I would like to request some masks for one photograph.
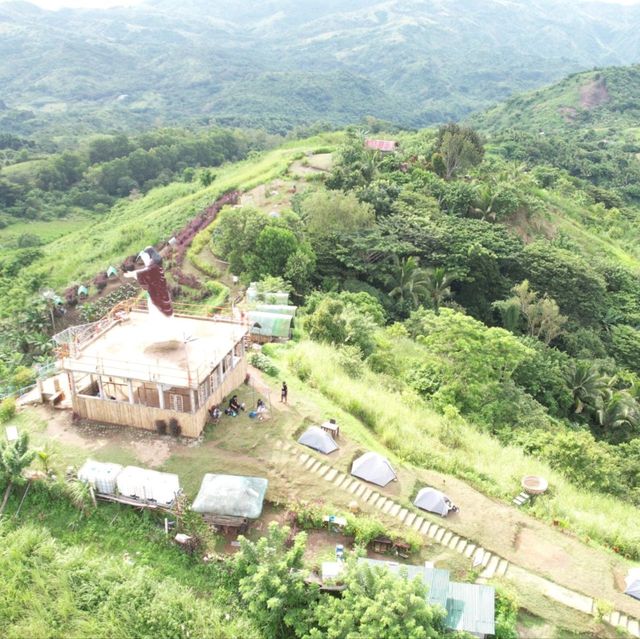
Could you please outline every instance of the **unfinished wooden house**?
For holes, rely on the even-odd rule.
[[[111,314],[105,319],[75,331],[58,340],[61,345],[61,363],[68,376],[72,407],[77,416],[94,421],[132,426],[149,430],[157,430],[157,422],[176,420],[183,436],[198,437],[206,424],[209,410],[244,381],[247,373],[245,350],[246,326],[230,318],[200,317],[176,314],[172,319],[183,340],[169,347],[154,343],[147,310],[129,310]]]

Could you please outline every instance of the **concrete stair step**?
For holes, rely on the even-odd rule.
[[[443,536],[441,540],[442,545],[447,546],[450,540],[453,536],[453,534],[451,531],[447,531]]]
[[[388,500],[384,495],[383,495],[376,501],[374,505],[377,509],[382,510],[385,505],[387,504]]]
[[[315,463],[312,464],[309,469],[311,473],[317,473],[317,472],[323,464],[318,460],[316,460]]]
[[[326,465],[323,464],[316,472],[320,478],[324,478],[330,469],[330,467]]]
[[[474,567],[479,566],[481,565],[484,557],[485,552],[483,548],[479,547],[478,547],[474,553],[473,558],[473,565]]]
[[[308,456],[306,453],[302,453],[298,456],[298,460],[300,464],[304,464],[309,458],[309,454]]]
[[[426,535],[428,534],[428,531],[431,525],[432,525],[430,521],[425,520],[421,526],[420,531],[421,534]]]
[[[339,488],[343,490],[347,490],[354,480],[349,476],[345,476],[345,478],[343,481],[339,486]]]
[[[397,517],[400,521],[402,524],[404,522],[408,514],[408,510],[406,508],[402,508],[399,512],[397,516]]]
[[[361,498],[367,489],[367,488],[364,484],[360,483],[359,484],[359,485],[355,493],[354,493],[356,497]]]
[[[411,526],[411,525],[416,518],[417,514],[410,512],[403,523],[408,527]]]
[[[482,562],[483,567],[487,567],[490,561],[493,556],[489,551],[485,551],[484,556]]]
[[[495,576],[502,577],[506,575],[509,566],[509,562],[505,559],[501,559],[496,570]]]
[[[424,523],[424,519],[422,517],[418,516],[414,521],[413,523],[413,527],[416,531],[420,531],[421,528]]]
[[[436,542],[440,543],[447,531],[443,528],[442,527],[438,527],[436,532],[434,538]]]
[[[391,510],[395,504],[392,500],[388,500],[384,506],[383,510],[382,508],[383,513],[388,514],[389,514]]]
[[[373,491],[367,501],[367,504],[372,505],[379,499],[380,495],[375,491]]]
[[[491,578],[495,575],[496,569],[498,565],[499,559],[496,555],[490,557],[490,559],[487,564],[486,567],[481,576],[487,579]]]
[[[461,537],[456,547],[456,551],[461,554],[463,554],[464,553],[468,543],[466,539]]]
[[[355,494],[359,488],[360,489],[362,485],[359,481],[355,480],[354,480],[348,489],[350,493]]]
[[[330,469],[324,477],[325,480],[330,482],[333,481],[338,473],[337,469],[333,468],[330,468]]]
[[[627,626],[627,630],[632,636],[636,637],[640,637],[640,622],[636,619],[629,618]]]
[[[401,509],[401,508],[400,504],[394,503],[392,507],[390,508],[389,513],[391,516],[395,517],[397,516]]]
[[[339,486],[342,482],[344,480],[345,476],[343,473],[339,472],[338,473],[333,482],[335,484],[333,485]]]
[[[361,497],[364,502],[367,502],[372,493],[372,491],[369,487],[365,486],[365,489],[362,494]]]
[[[628,620],[629,620],[627,616],[621,613],[619,618],[618,625],[626,629],[628,624]]]
[[[471,557],[476,549],[476,545],[469,543],[465,549],[464,553],[466,557],[471,558]]]
[[[304,463],[304,467],[308,470],[310,470],[312,466],[319,462],[315,459],[316,458],[311,457]]]
[[[431,524],[427,533],[429,537],[435,539],[437,533],[440,529],[440,528],[437,524],[431,523]]]
[[[449,548],[456,550],[459,540],[460,542],[460,537],[454,534],[451,538],[448,543]]]

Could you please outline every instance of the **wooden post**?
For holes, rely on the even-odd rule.
[[[164,392],[161,384],[157,384],[158,393],[159,397],[159,408],[161,409],[165,409],[164,394]]]
[[[75,381],[75,377],[73,372],[68,372],[68,377],[69,385],[73,398],[77,393]]]
[[[97,376],[98,383],[99,395],[101,399],[106,399],[103,386],[101,374]]]
[[[37,377],[36,383],[39,395],[39,401],[40,403],[44,403],[44,398],[43,383],[41,379]]]
[[[165,535],[168,536],[169,532],[168,522],[168,518],[165,517],[164,519]]]
[[[127,379],[128,385],[128,391],[129,401],[130,405],[135,403],[134,398],[134,393],[133,384],[131,379]]]
[[[191,408],[190,412],[192,413],[196,412],[195,405],[195,393],[194,389],[190,389],[190,398],[191,404],[190,408]]]
[[[224,357],[223,359],[218,366],[218,386],[219,388],[222,384],[224,378],[223,369]]]

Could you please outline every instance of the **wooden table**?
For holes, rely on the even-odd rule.
[[[340,430],[338,425],[331,422],[327,421],[319,425],[323,430],[331,434],[333,437],[338,438]]]

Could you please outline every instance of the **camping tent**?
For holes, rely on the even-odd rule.
[[[106,272],[108,277],[113,277],[117,276],[117,269],[113,266],[109,266]]]
[[[414,501],[414,505],[424,510],[438,514],[444,517],[447,515],[450,509],[451,501],[445,494],[434,488],[426,487],[419,491]]]
[[[117,476],[117,485],[118,491],[121,495],[146,501],[154,501],[162,505],[171,505],[180,491],[179,477],[175,474],[160,472],[127,465]]]
[[[117,477],[123,468],[120,464],[103,463],[88,459],[78,472],[78,480],[89,483],[97,492],[104,494],[116,494]]]
[[[302,434],[298,440],[298,443],[307,446],[320,452],[326,454],[333,452],[339,448],[339,447],[333,439],[331,435],[317,426],[311,426]]]
[[[213,474],[207,473],[203,478],[199,492],[192,506],[192,510],[200,513],[227,516],[243,517],[255,519],[261,515],[264,498],[268,484],[268,480],[263,478]]]
[[[351,474],[364,480],[385,487],[388,483],[397,478],[395,473],[389,462],[385,457],[373,452],[367,452],[353,462]]]
[[[296,315],[297,307],[292,305],[278,304],[257,304],[255,310],[259,312],[270,313],[295,316]]]
[[[89,291],[87,287],[83,285],[80,285],[77,290],[77,295],[82,296],[87,296]]]
[[[290,338],[291,326],[293,318],[291,315],[287,315],[255,311],[249,311],[247,314],[248,321],[252,334],[262,336],[269,337]]]
[[[625,593],[637,599],[640,599],[640,568],[631,568],[628,573],[625,579],[626,585]]]

